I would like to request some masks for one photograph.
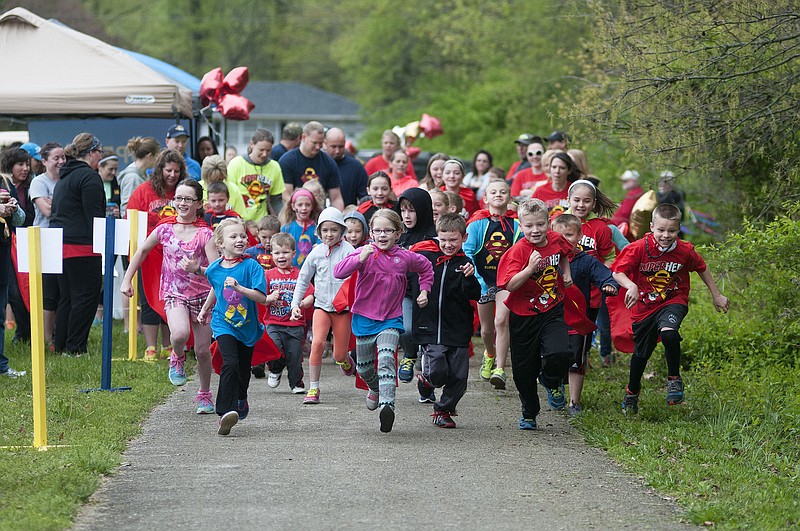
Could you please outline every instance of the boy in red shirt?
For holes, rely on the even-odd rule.
[[[629,381],[622,407],[624,413],[638,413],[638,401],[642,377],[648,360],[656,346],[659,336],[664,346],[668,372],[666,401],[668,405],[678,404],[684,400],[684,386],[680,376],[681,337],[678,330],[688,311],[691,271],[696,271],[711,293],[714,306],[720,311],[727,312],[730,301],[721,294],[703,259],[690,243],[677,239],[680,230],[681,212],[675,205],[666,203],[657,206],[652,215],[651,232],[625,248],[612,266],[615,280],[626,290],[625,302],[632,314],[635,350],[631,359]]]
[[[534,430],[540,407],[536,386],[537,376],[548,395],[548,403],[554,410],[563,409],[566,404],[563,381],[571,362],[568,331],[564,318],[564,290],[572,284],[568,257],[573,247],[560,234],[549,231],[548,207],[539,199],[530,199],[520,205],[518,211],[520,228],[524,236],[503,255],[497,271],[497,286],[510,292],[505,304],[510,310],[509,327],[514,381],[520,395],[523,411],[518,427],[523,430]]]

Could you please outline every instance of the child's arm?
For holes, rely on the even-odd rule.
[[[133,297],[133,288],[131,282],[133,275],[138,271],[147,255],[158,243],[158,236],[155,229],[147,238],[131,259],[127,270],[121,285],[121,293],[128,297]]]
[[[360,253],[351,253],[334,266],[334,277],[338,279],[347,279],[352,273],[361,268],[362,264],[366,262],[370,255],[376,251],[374,245],[368,243],[361,247]]]
[[[527,265],[510,279],[505,285],[505,289],[510,292],[515,291],[524,285],[525,282],[532,276],[543,259],[541,255],[538,251],[534,250],[530,256]]]
[[[591,260],[592,267],[590,272],[591,278],[591,282],[603,292],[604,294],[612,296],[617,295],[619,287],[619,284],[615,281],[611,272],[608,267],[595,260]]]
[[[227,277],[224,282],[224,287],[228,287],[250,299],[258,304],[266,304],[266,295],[260,291],[242,286],[234,277]]]
[[[625,304],[628,309],[633,308],[639,297],[639,290],[637,285],[627,277],[626,273],[620,272],[613,273],[613,278],[617,281],[619,285],[627,290],[625,296]]]
[[[712,296],[712,301],[715,307],[718,311],[727,312],[729,308],[729,299],[721,294],[711,274],[707,268],[703,272],[698,273],[701,278],[708,288]]]
[[[569,288],[573,283],[570,264],[568,259],[566,259],[566,256],[562,255],[565,259],[563,263],[562,270],[562,275],[565,288]]]
[[[316,252],[313,249],[306,258],[301,267],[295,287],[291,303],[292,313],[293,317],[295,314],[294,310],[298,308],[301,301],[309,288],[310,283],[316,272],[315,261]]]
[[[210,312],[213,307],[216,303],[216,295],[213,289],[209,293],[209,294],[198,315],[198,320],[201,324],[205,324],[209,321],[208,317],[210,317]]]
[[[418,254],[409,252],[411,259],[408,263],[407,271],[414,272],[419,275],[418,282],[420,289],[420,293],[417,299],[417,303],[420,308],[424,308],[428,303],[428,295],[433,284],[434,278],[433,268],[430,261],[423,256]]]

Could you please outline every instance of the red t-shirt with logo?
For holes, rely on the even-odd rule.
[[[625,247],[612,265],[612,271],[624,273],[639,287],[639,298],[631,310],[633,322],[639,322],[668,304],[679,304],[688,306],[690,286],[690,271],[702,272],[706,270],[706,264],[703,259],[695,250],[692,244],[678,239],[673,249],[666,251],[660,250],[652,233],[648,233],[644,238],[636,241]]]
[[[549,311],[563,300],[565,289],[560,265],[568,261],[572,246],[559,234],[548,230],[546,244],[542,246],[535,246],[526,239],[521,239],[504,254],[500,262],[497,273],[497,286],[504,290],[508,282],[518,273],[526,267],[533,251],[538,251],[544,259],[537,270],[520,288],[511,292],[505,302],[510,311],[518,315],[536,315]]]
[[[568,187],[566,187],[561,191],[557,191],[553,190],[551,181],[549,181],[535,189],[532,195],[532,198],[540,199],[545,203],[551,216],[556,213],[561,212],[563,213],[569,206],[568,193]]]

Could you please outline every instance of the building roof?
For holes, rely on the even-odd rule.
[[[293,120],[350,120],[357,119],[360,111],[359,105],[346,97],[298,82],[256,81],[250,81],[242,94],[256,105],[250,117],[262,117],[283,118]]]

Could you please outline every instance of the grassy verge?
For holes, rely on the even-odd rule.
[[[90,355],[74,358],[46,355],[47,417],[48,445],[67,445],[42,452],[31,448],[0,449],[0,529],[67,529],[80,505],[96,490],[101,476],[109,472],[120,463],[120,455],[131,439],[140,433],[141,423],[151,409],[163,400],[173,389],[166,377],[167,362],[149,363],[113,362],[112,386],[132,386],[132,391],[80,393],[79,389],[98,388],[101,380],[100,329],[93,329],[90,338]],[[28,371],[28,376],[17,379],[3,378],[0,382],[0,446],[31,446],[33,439],[33,424],[30,349],[29,344],[10,344],[11,333],[6,333],[6,353],[15,369]],[[114,328],[115,358],[126,356],[128,337],[122,334],[121,324]]]
[[[721,363],[696,362],[683,373],[686,389],[686,403],[671,407],[665,404],[666,368],[660,346],[651,359],[641,393],[639,416],[627,417],[621,414],[620,407],[628,374],[626,354],[610,369],[594,369],[588,375],[584,392],[585,412],[574,421],[590,444],[606,449],[612,458],[684,507],[690,522],[728,529],[786,529],[800,526],[800,368],[800,363],[777,365],[753,363],[753,359],[731,359]],[[701,337],[706,330],[697,328],[712,311],[701,303],[693,308],[685,324],[685,336]],[[758,347],[751,355],[760,356]],[[684,340],[684,347],[693,343]]]

